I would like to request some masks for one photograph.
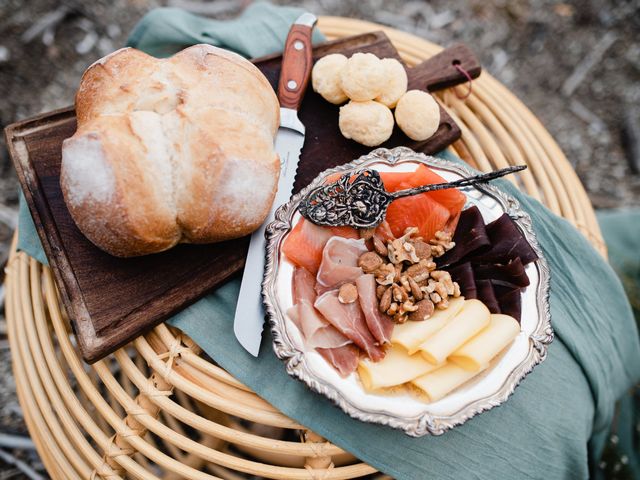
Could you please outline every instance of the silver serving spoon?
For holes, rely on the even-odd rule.
[[[301,201],[299,208],[301,215],[315,224],[323,226],[349,226],[357,228],[371,228],[380,224],[384,219],[387,209],[393,200],[426,192],[468,186],[487,182],[506,175],[526,169],[527,165],[519,165],[446,183],[432,184],[395,192],[387,192],[379,174],[376,170],[366,169],[344,175],[335,182],[315,188]]]

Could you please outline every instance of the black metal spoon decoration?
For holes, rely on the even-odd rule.
[[[327,226],[349,226],[357,228],[371,228],[380,224],[384,219],[387,209],[393,200],[426,192],[467,186],[485,183],[503,176],[526,169],[527,165],[519,165],[446,183],[432,184],[394,192],[387,192],[379,174],[376,170],[364,169],[355,173],[355,180],[353,173],[345,174],[335,182],[315,188],[301,201],[299,208],[301,215],[316,225]]]

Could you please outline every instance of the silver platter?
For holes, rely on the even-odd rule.
[[[332,400],[347,414],[362,421],[381,424],[402,430],[410,436],[438,435],[478,414],[503,403],[527,374],[546,357],[548,346],[553,339],[548,299],[549,291],[549,270],[534,233],[529,215],[522,210],[517,200],[492,185],[460,189],[467,196],[467,206],[477,205],[487,223],[507,212],[516,223],[539,257],[538,261],[527,266],[527,272],[532,284],[522,292],[522,311],[521,332],[511,345],[495,359],[487,370],[437,402],[426,403],[408,392],[401,391],[393,394],[375,394],[366,392],[362,387],[356,373],[344,379],[316,352],[305,347],[301,334],[285,313],[292,304],[291,283],[293,267],[280,251],[283,240],[300,217],[298,206],[302,198],[312,189],[324,183],[330,175],[366,168],[373,168],[382,171],[412,171],[422,162],[450,181],[477,174],[465,165],[415,152],[405,147],[398,147],[391,150],[380,148],[347,164],[323,172],[308,186],[277,210],[274,221],[267,226],[267,262],[263,284],[263,296],[273,335],[273,345],[276,355],[285,362],[287,372],[305,383],[313,390]]]

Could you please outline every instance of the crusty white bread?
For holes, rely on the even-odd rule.
[[[126,257],[160,252],[180,243],[210,243],[241,237],[255,230],[265,219],[275,194],[279,172],[279,161],[273,145],[279,122],[279,105],[275,93],[266,79],[254,65],[236,54],[208,45],[195,45],[167,59],[156,59],[132,48],[121,49],[95,63],[84,73],[76,98],[78,128],[75,134],[63,143],[60,182],[65,201],[74,220],[82,232],[97,246],[113,255]]]

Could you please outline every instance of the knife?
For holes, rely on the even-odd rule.
[[[298,110],[309,81],[312,65],[312,31],[317,21],[316,17],[310,13],[304,13],[293,24],[286,39],[278,88],[278,97],[280,104],[280,125],[275,142],[275,148],[280,158],[281,168],[277,190],[271,209],[264,223],[252,234],[244,271],[234,319],[234,333],[240,344],[253,356],[258,357],[264,321],[264,314],[261,291],[265,262],[265,226],[272,221],[277,207],[289,200],[293,187],[298,163],[305,136],[305,128],[298,118]]]

